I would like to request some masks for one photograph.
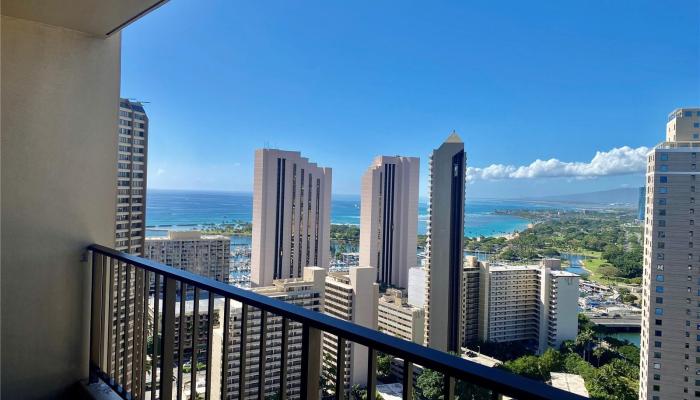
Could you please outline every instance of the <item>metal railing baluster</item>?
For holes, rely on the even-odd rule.
[[[163,322],[161,346],[161,353],[162,357],[161,366],[160,395],[160,399],[172,399],[173,369],[174,364],[175,314],[176,288],[176,281],[172,278],[164,277],[163,312]]]
[[[190,400],[197,400],[196,382],[197,376],[198,350],[199,322],[199,310],[200,288],[195,287],[194,291],[193,304],[192,327],[192,345],[190,387],[191,385]]]
[[[107,357],[107,367],[106,371],[110,376],[110,381],[115,373],[115,365],[113,357],[114,353],[112,349],[114,345],[114,331],[113,333],[114,325],[114,278],[115,280],[114,271],[114,259],[108,257],[108,264],[109,266],[107,275],[109,280],[108,301],[109,305],[108,320],[108,334]]]
[[[241,315],[241,322],[240,345],[239,368],[239,399],[241,400],[245,399],[245,373],[247,357],[247,336],[248,314],[248,304],[242,304]]]
[[[444,374],[444,380],[443,387],[444,391],[443,398],[445,400],[453,400],[454,398],[455,386],[455,378],[447,374]]]
[[[114,380],[117,387],[123,388],[123,383],[120,378],[121,374],[121,367],[122,363],[121,359],[122,355],[121,346],[121,326],[122,316],[121,312],[122,292],[122,262],[116,262],[117,270],[117,298],[116,317],[115,350],[115,371]]]
[[[143,280],[143,314],[141,331],[142,333],[141,343],[142,349],[141,356],[140,369],[141,373],[139,393],[138,396],[139,400],[144,400],[146,391],[147,363],[148,349],[147,345],[148,337],[149,304],[150,290],[150,274],[148,271],[144,271]]]
[[[372,348],[368,348],[368,365],[367,388],[367,400],[375,400],[376,396],[376,378],[377,356],[377,352]]]
[[[288,358],[288,340],[289,320],[285,317],[281,317],[282,322],[281,327],[282,331],[281,346],[280,374],[280,400],[287,400],[287,384],[288,374],[287,370]]]
[[[221,399],[226,399],[228,392],[228,368],[230,332],[230,299],[225,298],[223,325],[222,354],[221,390]]]
[[[302,349],[301,382],[301,398],[304,399],[318,398],[320,391],[319,379],[320,373],[321,347],[321,338],[322,334],[320,330],[312,327],[302,322]]]
[[[154,295],[153,318],[153,339],[152,341],[153,345],[152,360],[151,391],[151,399],[156,399],[157,387],[158,387],[157,380],[158,354],[159,333],[159,319],[160,297],[160,274],[154,274]]]
[[[205,400],[211,400],[212,384],[212,374],[213,364],[212,360],[213,346],[214,318],[214,304],[215,300],[213,292],[209,291],[208,300],[208,321],[207,344],[206,381],[206,386]]]
[[[130,389],[127,379],[129,354],[129,329],[130,299],[130,293],[131,287],[130,283],[131,279],[131,271],[130,264],[125,264],[125,291],[124,300],[125,304],[124,309],[124,327],[123,331],[124,339],[124,351],[122,375],[122,386],[126,392]]]
[[[403,388],[403,397],[402,395],[403,400],[413,400],[413,364],[406,359],[404,359],[403,372],[402,378]]]
[[[258,400],[265,400],[265,379],[266,357],[266,342],[267,330],[267,312],[263,310],[260,310],[259,346],[259,350],[258,381]]]
[[[108,269],[106,265],[109,261],[109,257],[102,256],[99,263],[100,273],[100,282],[101,286],[100,291],[100,334],[99,338],[100,342],[100,371],[109,371],[107,358],[109,353],[107,345],[109,341],[108,332],[108,320],[107,316],[108,312],[107,308],[109,303],[108,296],[109,285],[107,280],[108,278]]]
[[[140,318],[138,304],[139,306],[138,295],[140,287],[139,276],[140,278],[140,272],[134,265],[133,270],[133,321],[131,325],[132,337],[131,343],[132,343],[131,361],[130,388],[130,393],[133,393],[137,387],[137,382],[136,371],[138,370],[137,363],[138,355],[140,351],[137,339],[138,323]]]
[[[336,399],[341,400],[345,398],[345,347],[346,342],[344,338],[340,336],[337,336],[336,371],[335,394]]]
[[[99,357],[99,337],[98,333],[99,329],[99,318],[100,312],[98,304],[100,294],[99,293],[100,281],[99,270],[97,267],[99,261],[101,264],[101,258],[103,255],[93,251],[92,254],[92,262],[90,262],[92,283],[91,284],[91,301],[90,338],[89,361],[89,383],[96,383],[98,380],[98,366],[96,365],[96,361]]]
[[[183,368],[184,364],[184,346],[186,334],[186,289],[187,285],[183,282],[180,282],[180,299],[179,322],[178,359],[178,375],[177,380],[178,384],[177,389],[177,400],[182,400],[184,384],[183,380],[184,374]]]

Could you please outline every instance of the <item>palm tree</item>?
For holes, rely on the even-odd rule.
[[[593,351],[594,358],[595,356],[597,360],[597,367],[600,367],[601,358],[603,357],[606,351],[606,349],[605,348],[601,346],[597,346]]]
[[[595,341],[595,335],[593,331],[589,329],[586,329],[578,334],[575,340],[575,343],[577,347],[581,348],[583,352],[583,356],[584,360],[588,361],[587,355],[590,349]]]

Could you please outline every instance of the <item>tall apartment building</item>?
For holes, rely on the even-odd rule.
[[[418,193],[420,160],[415,157],[389,156],[378,156],[362,177],[361,208],[360,244],[360,258],[359,265],[377,267],[377,281],[383,286],[407,288],[409,268],[417,266],[417,239]]]
[[[118,123],[117,134],[118,138],[116,176],[117,182],[116,203],[115,250],[142,256],[144,252],[146,209],[148,118],[142,103],[122,98],[119,102]],[[132,354],[139,360],[142,353],[143,300],[134,293],[143,293],[143,272],[137,273],[126,269],[125,265],[120,263],[113,269],[114,293],[110,293],[116,306],[113,314],[112,329],[113,339],[122,335],[135,338],[127,343],[128,351],[127,356]],[[127,377],[126,388],[138,390],[141,373],[137,371]],[[117,367],[122,373],[125,367],[129,372],[140,363],[133,363],[129,357],[126,362]],[[117,340],[112,340],[115,347]]]
[[[407,294],[405,290],[390,288],[378,299],[378,330],[393,336],[420,344],[424,344],[424,309],[410,305],[407,301]]]
[[[669,115],[666,127],[666,140],[650,151],[647,158],[646,185],[646,207],[644,236],[644,258],[641,345],[640,380],[639,398],[645,400],[686,399],[700,397],[699,375],[700,371],[700,253],[694,246],[696,220],[700,225],[700,219],[695,217],[697,192],[696,188],[700,188],[698,176],[698,162],[700,150],[700,108],[681,108],[675,110]]]
[[[502,342],[521,342],[543,352],[549,347],[559,347],[563,341],[576,338],[578,326],[577,316],[579,288],[579,275],[551,268],[551,259],[538,265],[510,265],[492,264],[488,262],[479,262],[480,274],[479,337],[482,341]]]
[[[479,264],[476,257],[472,256],[468,256],[465,260],[464,267],[462,273],[463,282],[462,289],[462,322],[463,326],[462,345],[465,347],[478,340],[479,309],[480,289],[480,273]]]
[[[427,346],[438,350],[459,353],[462,342],[462,292],[463,246],[466,158],[463,142],[454,131],[439,148],[433,151],[430,161],[430,201],[426,248],[425,324],[426,328],[425,338]]]
[[[643,222],[645,218],[646,198],[646,186],[641,186],[643,187],[639,187],[638,200],[637,214],[637,218],[638,220]]]
[[[330,168],[319,167],[297,152],[269,149],[258,149],[255,154],[254,176],[251,281],[254,286],[269,286],[273,280],[280,279],[302,277],[303,267],[314,266],[329,268],[330,238],[330,209],[332,174]]]
[[[348,272],[341,272],[331,273],[326,277],[325,284],[324,311],[328,315],[376,330],[378,325],[377,309],[379,290],[379,286],[376,282],[376,267],[351,267]],[[344,352],[345,361],[344,376],[346,393],[354,385],[366,386],[367,380],[368,351],[366,347],[346,341]],[[323,366],[326,371],[334,370],[337,363],[338,338],[330,333],[323,332]]]
[[[143,256],[143,242],[145,234],[147,163],[148,118],[143,107],[142,103],[121,98],[119,105],[117,184],[116,237],[115,250]]]
[[[145,257],[164,264],[213,279],[223,282],[229,282],[230,264],[230,238],[222,235],[204,235],[199,231],[169,231],[167,237],[150,237],[145,240]]]
[[[323,311],[323,300],[327,269],[316,267],[304,267],[303,278],[295,278],[275,280],[271,286],[252,288],[255,292],[318,312]],[[282,317],[267,314],[266,319],[266,367],[264,375],[266,392],[261,398],[270,398],[282,392],[279,381],[281,361]],[[249,308],[247,318],[246,371],[246,382],[245,399],[258,399],[258,382],[260,375],[258,369],[260,357],[261,312],[257,309]],[[287,330],[288,348],[286,399],[300,399],[302,366],[302,327],[300,323],[289,321]],[[232,310],[231,340],[227,370],[228,392],[224,398],[238,398],[240,362],[240,331],[243,317],[240,303],[234,303]],[[320,359],[319,370],[310,373],[320,375]]]

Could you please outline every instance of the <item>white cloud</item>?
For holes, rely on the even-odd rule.
[[[547,160],[538,159],[528,165],[522,166],[495,164],[482,168],[472,167],[467,167],[467,180],[471,181],[480,180],[523,179],[563,177],[585,178],[643,173],[646,165],[646,155],[650,149],[644,146],[636,148],[625,146],[618,148],[614,148],[606,152],[598,151],[590,162],[564,162],[554,158]]]
[[[160,176],[164,174],[166,172],[165,169],[161,168],[158,168],[156,172],[156,176]]]

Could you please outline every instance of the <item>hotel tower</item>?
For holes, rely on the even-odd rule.
[[[314,266],[329,268],[330,236],[330,205],[332,176],[330,168],[319,167],[297,152],[269,149],[259,149],[255,153],[252,234],[251,282],[255,286],[270,286],[275,279],[302,278],[304,267]]]
[[[377,281],[383,286],[407,288],[409,268],[416,266],[419,169],[419,159],[414,157],[388,156],[378,156],[365,173],[362,180],[359,265],[377,267]]]
[[[146,174],[148,130],[148,118],[141,103],[121,98],[119,106],[117,186],[116,235],[116,250],[142,256],[144,252],[143,242],[145,235]]]
[[[700,217],[695,214],[696,207],[700,211],[700,184],[698,164],[700,149],[700,108],[682,108],[673,111],[668,118],[666,129],[666,141],[659,144],[648,153],[646,176],[646,207],[645,211],[642,318],[639,398],[643,400],[667,400],[700,398],[700,243],[695,247],[695,231],[700,231],[695,225],[700,225]]]
[[[454,131],[439,148],[433,151],[430,161],[430,204],[426,248],[425,325],[426,329],[425,338],[427,346],[443,351],[460,352],[462,329],[462,301],[461,297],[462,279],[466,160],[463,142]]]

